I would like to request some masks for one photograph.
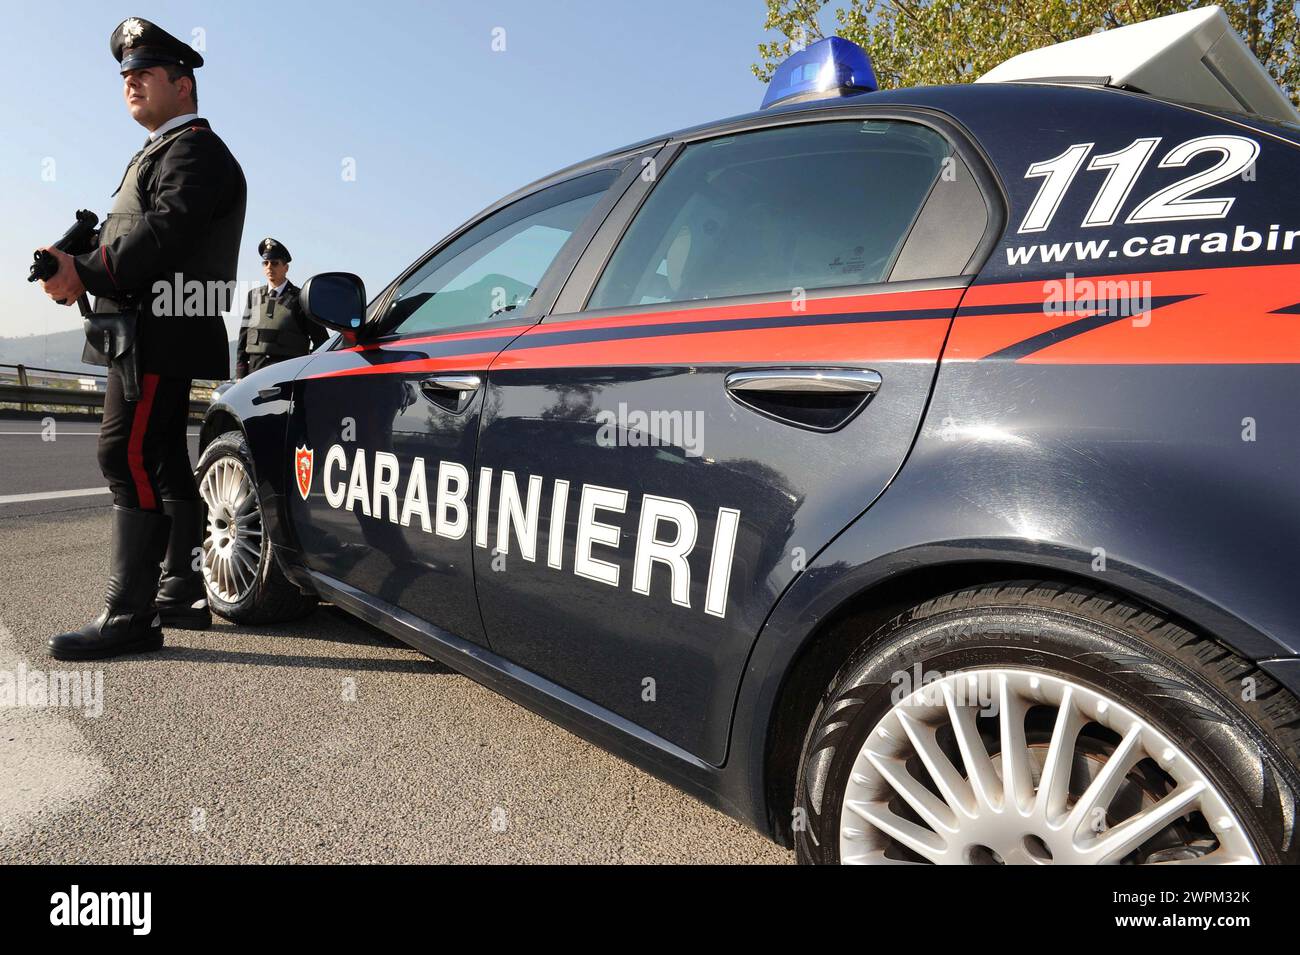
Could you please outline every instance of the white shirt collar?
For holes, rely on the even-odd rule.
[[[153,141],[168,132],[182,125],[190,122],[198,118],[198,113],[189,113],[174,117],[154,130],[149,132],[149,139]]]
[[[282,294],[282,293],[288,284],[288,280],[286,276],[286,278],[281,284],[270,291],[274,292],[277,297]],[[269,282],[268,287],[269,289]]]

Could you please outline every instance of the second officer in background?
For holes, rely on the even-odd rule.
[[[235,378],[239,379],[260,368],[286,359],[305,355],[327,339],[328,334],[324,328],[309,319],[301,307],[298,288],[286,278],[291,257],[286,247],[275,239],[265,238],[258,246],[268,284],[249,291],[242,318],[237,349]]]

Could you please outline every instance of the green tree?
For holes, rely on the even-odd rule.
[[[881,88],[969,82],[1015,54],[1091,33],[1195,8],[1205,4],[1175,0],[852,0],[835,10],[834,33],[869,49]],[[1221,5],[1254,54],[1300,106],[1300,19],[1296,0],[1222,0]],[[795,48],[823,37],[818,19],[829,0],[766,0],[767,12],[764,28],[782,34],[782,39],[757,45],[761,61],[752,65],[755,76],[767,83],[776,65]]]

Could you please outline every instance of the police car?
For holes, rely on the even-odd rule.
[[[214,403],[202,428],[199,479],[209,515],[203,568],[215,610],[235,622],[285,621],[326,600],[747,823],[815,863],[1205,863],[1298,861],[1294,814],[1300,787],[1300,597],[1295,556],[1300,536],[1300,116],[1214,7],[1100,34],[1015,58],[969,86],[878,91],[866,53],[835,37],[796,52],[777,70],[760,111],[641,142],[566,169],[504,198],[441,241],[371,300],[353,274],[318,274],[301,291],[307,311],[337,334],[327,347],[250,375]]]

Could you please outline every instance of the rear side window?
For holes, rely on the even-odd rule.
[[[586,307],[596,309],[884,282],[951,149],[946,139],[918,124],[884,120],[854,121],[779,127],[688,145],[645,201],[610,260]]]

